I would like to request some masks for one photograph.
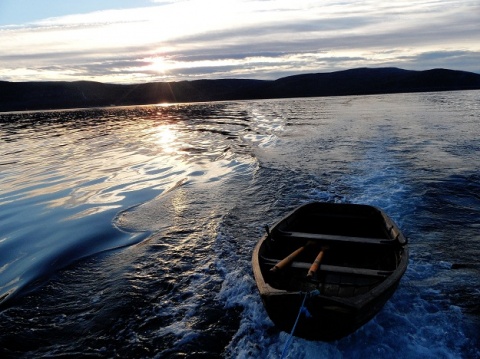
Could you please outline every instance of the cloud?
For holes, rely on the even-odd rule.
[[[480,73],[480,52],[466,51],[434,51],[428,52],[421,53],[404,58],[404,62],[412,66],[419,63],[423,64],[423,69],[438,68],[446,68],[457,69],[468,68],[475,72]]]
[[[315,2],[305,0],[289,1],[281,0],[259,1],[184,0],[180,1],[151,1],[151,7],[122,10],[107,10],[47,19],[31,24],[0,27],[0,42],[2,46],[0,57],[0,79],[13,81],[47,79],[69,80],[88,79],[109,82],[125,82],[229,77],[276,78],[294,73],[330,71],[363,66],[397,66],[412,69],[424,69],[433,66],[480,72],[479,60],[480,44],[473,35],[480,33],[478,18],[480,7],[477,1],[466,1],[454,7],[447,0],[398,2],[366,0],[361,2],[334,0]]]

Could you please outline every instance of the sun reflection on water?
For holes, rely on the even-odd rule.
[[[161,148],[164,153],[173,153],[177,152],[177,137],[176,130],[172,126],[168,125],[163,125],[156,128],[153,136],[154,138],[154,142]]]

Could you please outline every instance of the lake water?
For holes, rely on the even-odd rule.
[[[376,317],[352,335],[333,343],[311,342],[295,338],[288,350],[288,358],[480,358],[480,91],[229,102],[0,114],[0,317],[0,357],[60,356],[190,358],[279,358],[289,335],[276,330],[263,307],[252,276],[251,253],[266,224],[271,224],[298,205],[311,201],[366,203],[381,207],[396,221],[410,241],[410,264],[395,294]]]

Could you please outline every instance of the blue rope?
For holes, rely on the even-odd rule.
[[[301,306],[298,313],[296,320],[292,329],[291,332],[282,352],[281,359],[284,359],[288,349],[291,343],[291,341],[293,337],[294,332],[298,323],[300,316],[304,310],[305,306],[305,302],[308,295],[308,292],[306,292]]]

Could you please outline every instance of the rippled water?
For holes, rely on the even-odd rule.
[[[313,200],[365,203],[381,207],[398,223],[410,240],[411,261],[397,292],[374,319],[352,335],[333,343],[311,342],[294,338],[288,358],[363,358],[410,357],[435,358],[480,357],[480,172],[480,99],[478,90],[458,92],[213,103],[6,114],[0,114],[0,296],[1,300],[0,355],[11,356],[190,357],[276,358],[280,355],[289,335],[277,331],[264,311],[251,273],[251,252],[265,224],[270,224],[298,205]]]

